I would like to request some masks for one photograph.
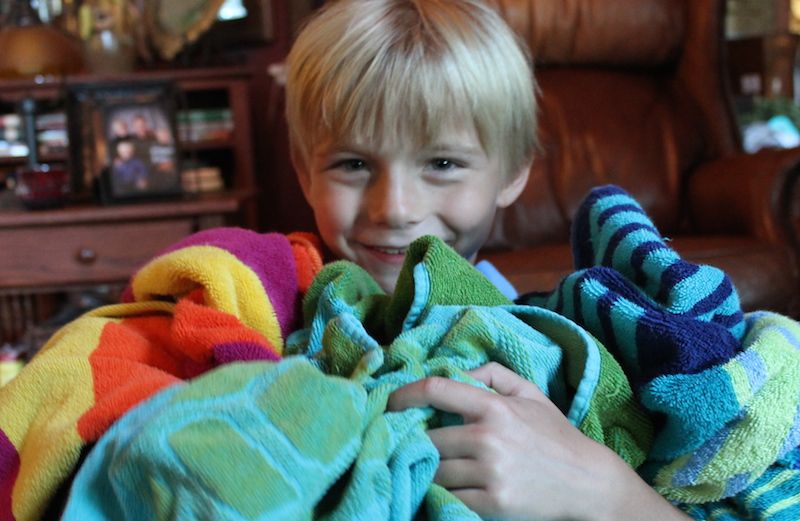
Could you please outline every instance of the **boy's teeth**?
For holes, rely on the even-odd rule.
[[[404,254],[406,249],[388,248],[374,247],[376,248],[373,248],[380,252],[392,255],[397,255]]]

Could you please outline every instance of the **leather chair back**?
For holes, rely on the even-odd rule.
[[[686,173],[702,161],[737,151],[740,147],[730,101],[723,83],[723,0],[493,0],[496,6],[530,49],[535,59],[537,80],[540,87],[540,137],[542,148],[535,160],[528,185],[517,203],[498,215],[488,249],[519,249],[544,243],[563,242],[568,235],[571,218],[582,197],[593,186],[610,183],[621,185],[638,199],[665,234],[692,228],[682,201]]]

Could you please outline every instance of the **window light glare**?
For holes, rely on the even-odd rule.
[[[225,0],[218,13],[217,18],[221,21],[227,21],[245,18],[247,16],[248,12],[242,3],[242,0]]]

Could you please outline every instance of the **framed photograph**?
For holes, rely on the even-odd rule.
[[[173,89],[168,82],[141,84],[69,85],[68,90],[68,110],[70,153],[74,172],[73,188],[76,193],[95,191],[103,202],[109,203],[179,196],[181,192],[181,184],[175,108]]]

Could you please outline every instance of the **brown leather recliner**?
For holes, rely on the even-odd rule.
[[[594,185],[614,183],[629,191],[649,213],[662,233],[685,259],[720,267],[731,276],[746,309],[771,309],[788,313],[797,302],[800,279],[789,230],[792,198],[800,197],[798,185],[800,151],[792,150],[743,155],[726,80],[723,22],[725,0],[494,0],[502,13],[529,46],[537,63],[537,77],[541,90],[540,138],[543,148],[532,169],[530,181],[519,201],[499,215],[484,253],[521,291],[550,290],[571,267],[571,257],[567,241],[571,217],[585,194]]]
[[[542,145],[525,191],[515,204],[500,213],[482,257],[491,260],[521,292],[550,290],[572,269],[569,236],[570,221],[584,195],[594,186],[611,183],[622,186],[639,201],[674,248],[688,260],[718,266],[732,277],[746,310],[768,309],[795,314],[800,284],[790,212],[800,194],[800,151],[795,149],[743,155],[726,80],[723,25],[724,0],[491,0],[529,46],[537,64],[536,74],[540,88],[540,137]],[[286,230],[306,226],[312,222],[288,167],[285,151],[275,151],[283,165],[270,222]],[[280,95],[275,95],[271,118],[280,127]]]

